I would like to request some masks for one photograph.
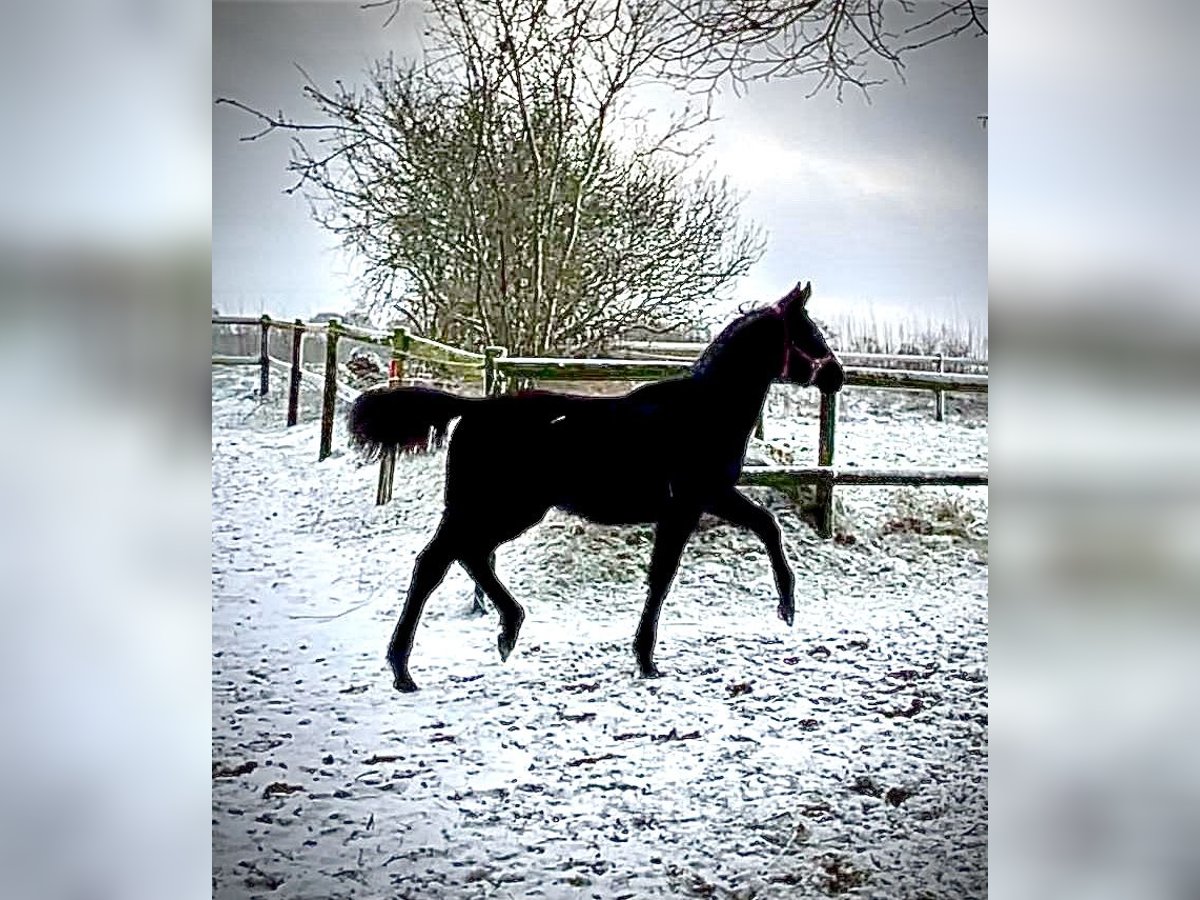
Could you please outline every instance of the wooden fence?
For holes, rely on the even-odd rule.
[[[498,395],[519,381],[651,381],[687,372],[693,363],[687,359],[575,359],[508,357],[504,347],[487,347],[481,355],[414,335],[401,328],[384,332],[341,325],[335,320],[323,324],[276,320],[265,315],[261,317],[212,316],[213,326],[255,326],[260,329],[258,355],[212,355],[212,365],[252,365],[260,368],[260,394],[267,394],[272,366],[289,372],[287,424],[297,424],[300,381],[309,380],[322,389],[319,461],[330,456],[337,399],[352,403],[360,392],[338,381],[338,346],[342,339],[378,347],[390,359],[389,384],[403,383],[409,361],[471,377],[481,377],[486,396]],[[821,395],[817,466],[746,466],[740,484],[786,488],[802,484],[817,485],[817,531],[825,538],[834,533],[833,490],[838,485],[987,485],[987,469],[910,468],[889,470],[834,466],[838,395]],[[921,361],[940,363],[934,371],[846,365],[846,386],[935,391],[938,396],[938,419],[942,418],[942,397],[945,392],[988,393],[987,374],[940,371],[946,363],[983,365],[987,362],[954,357],[916,357]],[[320,376],[303,368],[303,338],[310,333],[325,335],[324,370]],[[376,502],[382,504],[391,500],[395,453],[381,459]],[[291,332],[291,357],[289,362],[270,355],[270,336],[272,328]],[[868,357],[878,361],[895,357],[849,353],[841,359]],[[643,342],[659,346],[664,342]]]
[[[407,361],[417,360],[438,368],[454,370],[466,375],[483,374],[485,356],[435,342],[398,328],[388,332],[343,325],[336,320],[323,323],[306,323],[299,319],[290,322],[263,317],[212,316],[213,326],[253,326],[260,330],[258,355],[212,355],[212,365],[252,365],[260,368],[260,396],[268,393],[271,367],[282,369],[289,374],[287,426],[296,425],[298,420],[300,383],[307,380],[322,391],[321,420],[318,461],[324,461],[331,453],[337,401],[352,403],[362,392],[338,380],[338,351],[343,341],[372,345],[390,359],[388,383],[397,385],[404,380]],[[323,373],[319,375],[304,368],[304,336],[324,335]],[[382,457],[376,498],[378,505],[391,501],[396,453],[390,452]],[[290,331],[292,336],[290,360],[286,361],[270,355],[270,337],[272,329]]]
[[[914,364],[933,364],[940,360],[948,365],[987,368],[988,359],[937,354],[924,355],[912,354],[892,354],[840,351],[834,348],[840,358],[848,363],[852,361],[866,364],[888,362],[910,367]],[[614,345],[613,349],[634,354],[648,353],[658,357],[693,359],[707,348],[708,343],[677,341],[626,341]]]
[[[836,351],[843,365],[859,368],[873,368],[890,370],[948,372],[966,374],[987,375],[988,359],[948,355],[940,353],[927,355],[842,352]],[[626,341],[612,348],[617,352],[638,359],[646,358],[676,360],[691,362],[703,352],[707,344],[696,342],[664,341]],[[946,388],[934,387],[934,413],[937,421],[944,421]],[[893,387],[902,385],[874,385]]]

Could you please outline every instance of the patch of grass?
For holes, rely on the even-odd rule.
[[[869,880],[869,873],[857,867],[844,857],[833,854],[827,854],[816,860],[821,873],[819,883],[821,890],[832,896],[844,894],[861,886]]]
[[[986,524],[975,504],[961,494],[950,493],[938,494],[927,489],[903,488],[895,492],[893,507],[890,515],[881,528],[883,534],[947,535],[967,539],[980,539],[984,533]]]
[[[795,489],[796,496],[790,497],[799,510],[800,517],[815,530],[817,530],[822,509],[816,501],[816,485],[806,485]],[[834,540],[840,544],[852,544],[856,542],[853,518],[835,489],[833,499]]]

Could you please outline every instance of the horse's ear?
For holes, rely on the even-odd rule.
[[[786,309],[795,304],[802,311],[811,296],[811,282],[799,283],[780,300],[777,305],[781,309]]]

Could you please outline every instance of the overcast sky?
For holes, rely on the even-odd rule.
[[[987,112],[987,43],[969,39],[948,42],[912,58],[905,79],[874,88],[869,105],[858,95],[805,97],[809,86],[785,82],[757,85],[746,98],[724,95],[718,100],[713,159],[746,196],[742,212],[767,230],[767,253],[737,288],[738,302],[767,302],[780,296],[799,278],[814,284],[814,310],[833,321],[847,315],[966,321],[987,327],[987,134],[977,117]],[[286,173],[288,138],[276,135],[250,144],[238,138],[257,130],[249,116],[224,105],[213,110],[213,303],[223,311],[293,317],[348,309],[355,297],[349,262],[328,234],[312,223],[303,197],[281,193],[292,183]],[[230,96],[267,111],[284,110],[298,119],[307,116],[297,64],[319,83],[358,82],[370,61],[390,53],[413,54],[420,46],[411,11],[385,29],[380,11],[361,11],[355,2],[294,3],[221,0],[213,6],[213,96]]]

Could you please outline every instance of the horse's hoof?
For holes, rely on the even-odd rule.
[[[794,607],[780,604],[777,611],[780,619],[790,627],[794,625]]]
[[[418,687],[409,675],[406,673],[399,676],[394,679],[394,687],[398,692],[409,693],[417,691]]]
[[[640,677],[644,679],[657,679],[663,677],[661,672],[654,663],[647,666],[643,666],[641,669]]]
[[[515,646],[516,639],[501,633],[498,637],[498,648],[500,657],[502,662],[506,662]]]

